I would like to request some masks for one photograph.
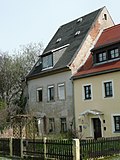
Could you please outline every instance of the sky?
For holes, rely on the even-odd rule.
[[[0,50],[4,52],[6,52],[4,51],[12,52],[16,49],[18,49],[20,45],[25,45],[32,42],[33,43],[39,43],[39,42],[43,43],[44,47],[44,49],[60,26],[71,21],[89,13],[100,8],[104,6],[106,6],[112,18],[115,23],[116,24],[120,23],[120,0],[0,0]]]

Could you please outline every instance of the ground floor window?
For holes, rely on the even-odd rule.
[[[115,132],[119,131],[120,133],[120,115],[116,115],[118,116],[114,116],[114,124]]]
[[[54,132],[55,130],[55,122],[54,118],[49,118],[49,132]]]
[[[61,118],[61,132],[66,132],[67,131],[67,127],[66,118]]]

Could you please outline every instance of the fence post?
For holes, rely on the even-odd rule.
[[[9,142],[10,152],[10,156],[12,157],[13,152],[11,151],[13,150],[12,145],[12,137],[11,137]]]
[[[21,150],[21,158],[23,158],[23,141],[22,137],[20,142]]]
[[[73,160],[80,160],[80,146],[79,139],[73,139]]]
[[[47,152],[46,146],[46,142],[47,138],[45,136],[44,139],[44,159],[46,160],[46,150]]]

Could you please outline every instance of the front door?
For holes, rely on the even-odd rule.
[[[94,135],[94,139],[96,139],[100,137],[102,137],[101,128],[101,122],[99,118],[93,118],[93,123]]]

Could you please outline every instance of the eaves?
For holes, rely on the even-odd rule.
[[[26,79],[27,81],[39,78],[49,76],[55,74],[57,74],[63,72],[69,71],[71,70],[67,67],[63,67],[65,68],[60,68],[53,70],[54,69],[47,71],[49,70],[35,74],[28,77],[26,77]]]
[[[84,74],[78,76],[74,76],[70,79],[75,80],[85,78],[86,78],[99,75],[110,73],[120,71],[120,68],[116,68],[114,69],[113,69],[102,71],[92,73]]]

